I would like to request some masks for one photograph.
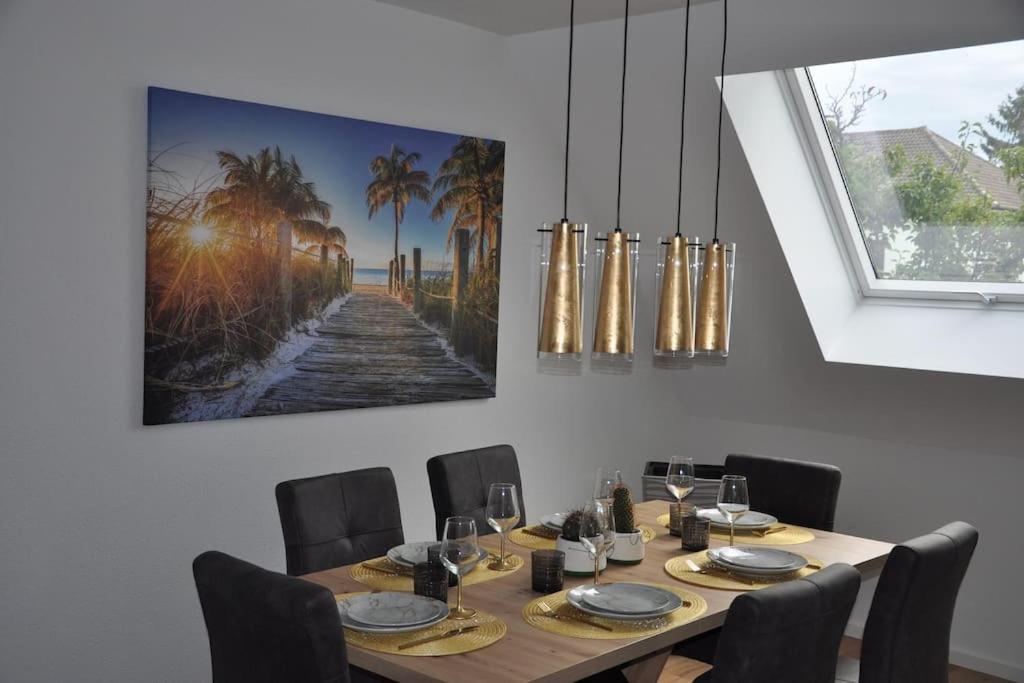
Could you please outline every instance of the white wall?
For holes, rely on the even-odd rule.
[[[378,464],[395,469],[408,537],[429,537],[433,521],[423,462],[433,453],[509,441],[519,450],[530,517],[585,497],[595,465],[616,462],[632,467],[677,450],[714,462],[733,449],[836,461],[846,474],[839,523],[849,531],[899,539],[961,516],[981,525],[983,542],[961,600],[956,647],[1021,669],[1018,595],[991,590],[1010,581],[996,566],[996,540],[1020,538],[998,510],[1024,472],[1017,446],[1022,398],[1014,381],[824,365],[733,134],[725,143],[723,232],[741,243],[733,358],[726,369],[655,373],[644,354],[633,376],[552,377],[535,371],[536,277],[532,246],[538,224],[560,217],[563,34],[551,32],[507,39],[365,0],[246,1],[150,0],[9,0],[0,3],[0,424],[0,679],[16,681],[194,681],[208,678],[206,639],[190,576],[191,558],[214,547],[275,569],[285,566],[272,486],[283,479]],[[498,389],[495,400],[141,428],[145,153],[145,86],[156,85],[316,111],[503,138],[509,142]],[[1013,36],[1023,14],[1015,1],[862,3],[781,0],[770,6],[733,2],[737,70],[855,56]],[[677,88],[675,15],[637,19],[629,89],[624,217],[648,239],[673,227]],[[605,23],[581,30],[571,214],[607,230],[613,213],[619,27]],[[694,9],[695,32],[686,232],[708,233],[713,158],[715,9]],[[651,321],[650,261],[640,286],[641,321]],[[652,334],[642,328],[639,348],[649,348]],[[896,23],[885,30],[872,17],[884,15]]]

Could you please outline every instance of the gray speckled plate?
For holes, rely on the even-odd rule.
[[[708,557],[713,563],[731,570],[747,574],[768,575],[780,575],[798,571],[807,565],[807,560],[801,555],[780,549],[757,546],[716,547],[707,552]]]
[[[428,557],[428,550],[430,546],[439,545],[439,541],[427,541],[423,542],[413,542],[394,547],[389,550],[386,555],[389,560],[395,564],[404,567],[411,568],[416,564],[427,561]],[[487,550],[480,548],[480,558],[477,562],[485,560],[489,554]]]
[[[630,620],[649,619],[669,614],[682,606],[682,599],[677,595],[653,586],[627,583],[597,585],[589,584],[579,586],[569,591],[566,598],[569,603],[582,611],[605,618]],[[595,602],[599,602],[608,607],[599,607]]]
[[[749,530],[764,529],[770,527],[778,522],[778,519],[768,514],[754,511],[747,511],[736,520],[735,527],[738,530]],[[728,529],[730,525],[728,521],[722,513],[717,508],[708,508],[697,511],[698,516],[709,520],[713,526]]]
[[[438,600],[409,593],[395,592],[381,592],[355,597],[349,600],[346,612],[349,619],[364,624],[380,628],[389,628],[419,626],[436,621],[447,616],[449,610],[446,604]]]

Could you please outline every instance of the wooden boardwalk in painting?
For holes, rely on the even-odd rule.
[[[268,388],[248,415],[266,415],[492,397],[495,389],[446,351],[443,341],[382,287],[357,285],[348,302],[326,320],[317,330],[318,338],[313,345],[293,361],[294,371]]]

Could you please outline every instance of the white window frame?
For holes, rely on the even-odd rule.
[[[943,301],[956,306],[986,307],[993,306],[1024,309],[1024,283],[994,283],[959,281],[923,281],[884,279],[876,277],[821,110],[811,78],[806,68],[779,70],[778,77],[810,164],[816,169],[823,197],[828,205],[833,230],[842,246],[853,283],[863,297],[882,297],[890,299],[926,300],[933,305]]]

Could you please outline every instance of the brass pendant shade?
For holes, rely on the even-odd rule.
[[[695,314],[699,271],[698,252],[700,245],[698,238],[686,238],[679,234],[660,240],[664,253],[659,262],[660,285],[658,298],[655,337],[655,354],[665,356],[692,356],[695,349]]]
[[[634,326],[635,280],[638,236],[631,236],[627,233],[617,231],[608,233],[604,240],[604,255],[600,262],[599,287],[595,315],[596,320],[593,353],[600,357],[604,354],[632,358],[634,350]]]
[[[735,244],[725,244],[714,241],[705,248],[696,318],[696,351],[701,353],[724,356],[728,356],[731,318],[732,292],[735,258]]]
[[[580,356],[583,351],[582,325],[583,321],[583,250],[586,238],[586,225],[562,221],[551,226],[549,234],[549,246],[545,251],[546,273],[544,277],[542,307],[538,347],[538,356]]]

